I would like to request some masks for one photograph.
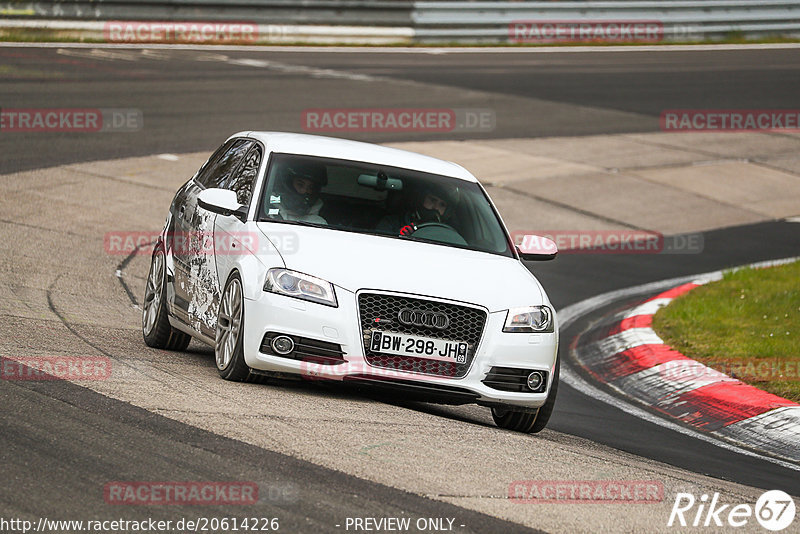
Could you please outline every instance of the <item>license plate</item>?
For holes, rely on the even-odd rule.
[[[407,356],[434,360],[454,362],[458,364],[466,363],[468,346],[467,342],[450,341],[385,331],[373,331],[371,336],[370,347],[371,352],[376,353]]]

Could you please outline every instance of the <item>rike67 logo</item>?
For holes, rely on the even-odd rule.
[[[670,515],[667,526],[694,527],[744,527],[754,517],[763,528],[773,532],[782,531],[792,524],[796,513],[796,507],[792,498],[785,492],[778,490],[772,490],[764,493],[759,497],[754,506],[747,504],[721,504],[719,493],[714,493],[710,500],[708,494],[703,494],[698,500],[692,493],[677,493]]]

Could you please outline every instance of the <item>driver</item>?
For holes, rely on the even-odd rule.
[[[282,220],[314,223],[319,224],[327,224],[327,221],[318,214],[323,206],[323,201],[320,197],[320,191],[328,183],[326,167],[324,165],[308,162],[298,162],[289,164],[278,177],[274,190],[270,196],[270,215],[274,215],[276,209]]]
[[[458,189],[450,189],[440,184],[427,184],[419,191],[411,208],[402,214],[390,215],[383,217],[376,227],[377,231],[403,236],[411,235],[421,225],[431,223],[447,223],[451,218],[458,199]]]

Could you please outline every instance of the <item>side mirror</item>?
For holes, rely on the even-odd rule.
[[[198,196],[198,205],[202,208],[217,214],[225,216],[234,215],[240,218],[246,215],[246,207],[238,203],[237,195],[234,191],[218,188],[209,188],[200,192]]]
[[[548,238],[535,235],[524,235],[521,242],[517,247],[518,252],[523,260],[532,261],[545,261],[554,259],[558,252],[557,246],[555,242]]]

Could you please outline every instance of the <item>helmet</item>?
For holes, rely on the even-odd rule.
[[[415,205],[415,209],[412,215],[416,223],[444,222],[450,219],[460,199],[460,192],[458,187],[447,184],[429,182],[421,186],[418,191]]]
[[[322,188],[328,183],[326,166],[312,162],[298,161],[291,162],[280,172],[276,187],[282,197],[281,202],[287,209],[300,215],[307,214],[316,201]]]

